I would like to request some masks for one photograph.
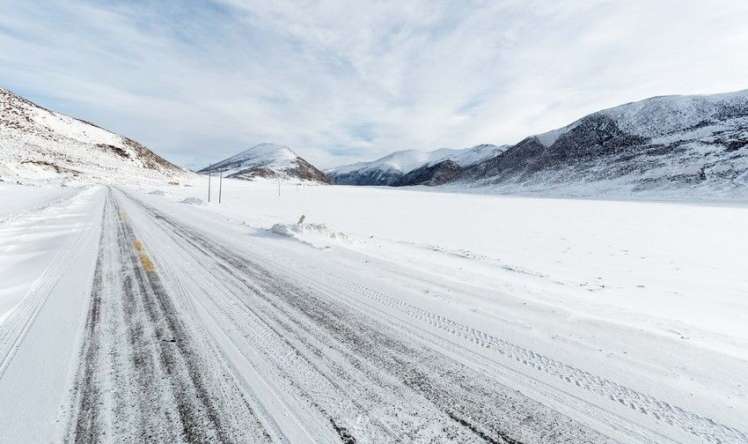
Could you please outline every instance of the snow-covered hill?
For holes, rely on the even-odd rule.
[[[328,178],[324,173],[299,156],[288,147],[269,143],[263,143],[207,167],[198,172],[206,174],[222,172],[227,177],[250,180],[259,177],[272,177],[291,178],[324,183],[328,183]]]
[[[605,195],[620,196],[638,193],[664,197],[673,196],[735,197],[748,196],[748,90],[738,92],[706,96],[663,96],[627,104],[593,113],[565,127],[525,139],[499,155],[466,169],[455,181],[460,186],[486,186],[501,192],[551,192],[555,194],[596,196]]]
[[[339,167],[328,171],[328,175],[337,184],[406,186],[411,185],[444,185],[455,190],[476,189],[480,191],[549,194],[554,195],[628,197],[634,195],[660,198],[748,198],[748,90],[724,94],[689,96],[662,96],[622,105],[590,114],[564,127],[529,137],[512,146],[483,145],[466,150],[406,151],[396,152],[377,160]]]
[[[0,87],[0,177],[4,180],[67,180],[132,183],[141,180],[177,180],[189,173],[163,159],[135,141],[110,132],[90,123],[48,110]]]
[[[495,156],[504,150],[506,146],[500,146],[486,144],[464,149],[452,149],[444,148],[431,151],[408,150],[398,151],[376,160],[337,167],[327,171],[328,176],[337,184],[365,185],[412,185],[417,183],[403,182],[404,178],[409,172],[423,168],[427,172],[434,166],[442,162],[449,161],[462,167],[466,167]],[[418,177],[423,178],[422,174]]]

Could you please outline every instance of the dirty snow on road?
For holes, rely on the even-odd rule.
[[[24,285],[2,287],[4,304],[36,308],[10,309],[0,326],[13,345],[4,349],[4,370],[0,375],[0,407],[19,401],[20,407],[0,416],[0,441],[56,440],[284,442],[747,442],[748,345],[746,289],[738,258],[748,256],[748,242],[739,230],[748,220],[748,208],[739,204],[690,204],[518,198],[367,188],[308,186],[269,182],[224,181],[221,205],[208,201],[201,178],[187,185],[143,188],[91,187],[3,224],[3,262],[23,272],[18,282],[37,282],[43,293]],[[14,233],[43,232],[52,219],[61,224],[55,237],[29,237],[26,246],[10,243]],[[15,253],[33,248],[45,246],[49,263],[26,263]],[[35,409],[33,401],[51,395]],[[42,360],[47,371],[33,371]]]

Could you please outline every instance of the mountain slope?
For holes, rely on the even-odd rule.
[[[434,164],[430,163],[415,169],[400,177],[393,185],[396,186],[421,185],[433,186],[440,185],[450,182],[461,175],[462,169],[459,164],[452,160],[444,160]]]
[[[671,96],[657,97],[600,111],[584,117],[565,127],[525,139],[499,155],[467,168],[456,180],[461,185],[490,186],[500,191],[517,192],[552,191],[583,195],[616,195],[641,192],[665,195],[689,192],[706,195],[725,195],[745,194],[748,183],[748,90],[740,92],[707,96]]]
[[[464,149],[452,149],[444,148],[428,152],[415,150],[398,151],[376,160],[337,167],[327,171],[332,181],[337,184],[360,185],[387,185],[396,186],[420,184],[431,179],[423,174],[433,170],[432,166],[448,160],[462,168],[494,156],[501,152],[506,147],[486,144]],[[420,174],[410,175],[408,180],[403,178],[410,172],[424,167]],[[413,181],[418,177],[418,182]]]
[[[288,147],[267,143],[263,143],[202,169],[198,173],[217,173],[222,172],[227,177],[249,180],[259,177],[270,177],[293,178],[324,183],[329,183],[327,176],[321,171],[299,156]]]
[[[89,123],[48,110],[10,92],[0,87],[0,177],[11,179],[46,179],[75,178],[79,180],[112,181],[123,181],[130,182],[137,179],[171,180],[189,173],[165,160],[134,140],[120,136]]]

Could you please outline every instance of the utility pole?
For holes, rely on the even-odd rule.
[[[223,171],[221,170],[219,174],[219,194],[218,203],[221,204],[222,194],[222,175]]]
[[[208,189],[208,202],[210,202],[211,196],[211,174],[209,171]]]

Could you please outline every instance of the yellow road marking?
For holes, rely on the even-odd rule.
[[[155,266],[152,261],[145,252],[144,246],[141,240],[134,240],[133,245],[135,249],[138,253],[138,256],[145,271],[148,272],[155,272]]]
[[[143,267],[146,272],[154,272],[155,270],[155,266],[149,257],[143,253],[139,255],[140,259]]]

